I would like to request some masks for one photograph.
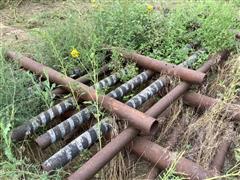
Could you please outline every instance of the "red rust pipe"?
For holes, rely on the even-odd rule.
[[[167,149],[170,150],[176,145],[178,141],[178,137],[181,135],[183,130],[181,124],[180,124],[176,127],[175,127],[170,135],[170,137],[166,143]],[[152,165],[155,165],[151,168],[146,176],[146,179],[151,180],[152,180],[156,179],[159,174],[160,174],[161,170],[162,169],[160,169],[154,164]]]
[[[190,93],[186,93],[183,97],[183,102],[193,107],[196,107],[202,110],[208,109],[218,102],[222,101],[221,100],[213,98],[200,94],[192,92]],[[231,119],[239,121],[240,119],[240,105],[236,104],[226,104],[225,109],[228,113],[231,118]]]
[[[224,141],[224,142],[220,144],[219,148],[216,153],[212,162],[211,167],[213,169],[217,170],[217,172],[221,172],[222,169],[224,165],[226,155],[231,144],[231,141]]]
[[[133,108],[131,108],[127,105],[110,97],[101,95],[97,95],[96,91],[92,88],[69,77],[51,68],[32,60],[32,59],[23,56],[14,52],[7,51],[6,56],[13,60],[18,60],[22,67],[36,73],[38,75],[49,76],[49,80],[56,83],[64,86],[67,90],[71,92],[71,91],[75,92],[78,99],[80,98],[89,101],[96,101],[100,104],[107,110],[119,116],[120,118],[128,120],[130,124],[138,129],[143,131],[146,133],[150,134],[154,133],[158,126],[158,121],[155,119]]]
[[[133,151],[138,155],[151,162],[154,162],[158,168],[165,169],[170,167],[172,163],[176,162],[176,166],[175,168],[177,172],[179,172],[183,173],[187,176],[190,176],[190,179],[194,180],[205,179],[213,175],[209,172],[205,170],[200,166],[193,162],[182,157],[178,160],[180,161],[175,162],[177,158],[177,154],[173,152],[170,152],[169,150],[158,145],[145,138],[137,137],[136,137],[133,142],[131,146]]]
[[[149,57],[145,56],[135,53],[123,53],[123,57],[127,59],[133,60],[136,63],[145,68],[150,69],[157,72],[164,73],[165,73],[169,75],[173,75],[181,78],[181,80],[186,81],[190,83],[196,83],[200,84],[201,83],[205,80],[206,76],[203,72],[196,71],[186,68],[172,64],[157,60],[153,59]]]
[[[109,143],[98,152],[82,166],[68,178],[69,180],[84,179],[82,180],[89,179],[92,177],[104,166],[118,153],[129,143],[136,137],[139,132],[138,130],[132,127],[128,127],[128,128],[122,131],[119,135],[112,139],[110,143]],[[167,104],[165,101],[165,106],[161,106],[161,109],[159,106],[163,103],[162,100],[163,98],[160,100],[146,112],[146,114],[156,118],[159,115],[173,102],[184,93],[187,91],[190,86],[191,85],[185,82],[182,82],[179,86],[181,87],[179,88],[175,88],[170,92],[175,92],[171,94],[177,94],[173,97],[169,96],[163,100],[168,102]],[[212,66],[217,64],[224,60],[226,60],[229,54],[229,51],[224,51],[224,52],[217,54],[213,56],[199,69],[198,70],[203,72],[207,72]],[[182,90],[179,92],[177,91]]]
[[[172,90],[159,101],[153,106],[151,108],[149,111],[149,114],[153,115],[154,118],[158,112],[159,111],[163,112],[168,107],[177,99],[187,91],[191,86],[191,84],[186,82],[182,82]],[[209,71],[214,65],[221,63],[222,63],[222,61],[226,60],[230,53],[228,50],[226,50],[224,51],[216,54],[210,57],[208,61],[204,63],[205,64],[196,71],[207,73],[205,72]]]

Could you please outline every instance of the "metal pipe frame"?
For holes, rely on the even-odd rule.
[[[217,103],[222,101],[219,99],[217,99],[207,96],[197,93],[191,92],[190,93],[186,93],[183,97],[184,104],[185,103],[193,107],[199,108],[200,110],[204,110],[208,109],[216,104]],[[225,110],[228,114],[231,119],[234,120],[239,121],[240,119],[240,105],[236,104],[226,104],[225,106]]]
[[[69,91],[71,92],[73,91],[76,95],[77,99],[82,99],[88,101],[96,101],[105,108],[108,112],[114,113],[122,119],[126,120],[133,126],[143,131],[148,134],[151,134],[158,126],[158,121],[155,119],[133,108],[131,108],[125,104],[112,98],[108,96],[103,95],[99,95],[94,89],[67,76],[51,68],[32,60],[32,59],[23,56],[14,52],[6,51],[6,56],[10,59],[18,61],[22,67],[31,71],[37,74],[37,75],[41,75],[45,77],[48,76],[50,81],[54,82],[57,84],[61,85]]]
[[[211,177],[213,174],[208,171],[207,171],[200,166],[198,164],[186,159],[182,157],[176,162],[177,158],[177,154],[175,152],[171,152],[167,149],[162,147],[158,144],[154,143],[147,139],[142,137],[136,137],[131,145],[132,149],[138,156],[142,157],[148,161],[153,162],[155,162],[155,164],[158,168],[163,169],[170,168],[171,164],[176,163],[175,169],[176,169],[176,172],[181,172],[179,173],[184,174],[189,177],[193,180],[206,179],[207,177]]]
[[[89,74],[86,74],[76,79],[78,81],[85,84],[86,82],[87,84],[90,80],[91,73],[87,73]],[[60,87],[57,87],[57,88],[52,91],[52,92],[54,95],[58,95],[63,94],[69,92],[65,89]],[[100,76],[107,72],[109,70],[108,65],[105,65],[99,69],[98,76]]]
[[[62,122],[54,127],[50,129],[45,133],[40,136],[35,140],[38,145],[43,149],[47,147],[51,144],[61,139],[78,127],[84,123],[86,123],[91,118],[91,114],[93,114],[96,112],[96,108],[94,105],[90,105],[83,109],[79,112]],[[130,80],[120,86],[114,90],[107,94],[107,95],[116,99],[120,99],[121,98],[126,94],[141,84],[147,81],[154,73],[151,71],[144,71]],[[101,82],[101,86],[105,85]]]
[[[128,127],[128,128],[124,130],[116,137],[112,139],[110,143],[109,143],[98,152],[81,167],[68,178],[69,180],[80,179],[89,179],[92,177],[104,166],[118,153],[138,135],[139,132],[140,131],[132,127]],[[186,92],[191,85],[185,82],[182,82],[181,84],[176,87],[160,100],[146,112],[146,114],[156,118],[159,115],[172,103],[184,93]],[[226,60],[229,55],[229,51],[225,51],[223,52],[215,55],[209,58],[209,59],[202,67],[198,69],[198,71],[205,72],[207,72],[212,66],[222,62],[222,61]],[[164,106],[160,105],[165,101]],[[153,162],[153,164],[155,163],[157,162]]]
[[[128,105],[135,108],[140,106],[141,105],[156,94],[158,92],[169,82],[166,78],[159,78],[159,79],[155,81],[142,91],[132,98],[127,102],[125,103]],[[74,158],[66,158],[62,156],[66,156],[61,153],[59,153],[63,151],[61,150],[47,160],[48,163],[46,165],[45,161],[42,166],[44,170],[49,171],[53,170],[57,168],[61,167],[61,165],[64,165],[73,159]],[[103,119],[102,122],[110,122],[114,120],[110,117],[107,117]],[[75,151],[74,148],[67,145],[67,152]],[[49,164],[51,164],[51,160],[54,161],[52,165]],[[64,152],[65,152],[66,149],[65,146],[63,149],[65,149]],[[75,154],[75,156],[77,155],[77,151]],[[80,152],[81,151],[78,151],[78,155]],[[42,140],[43,141],[44,141],[43,137]],[[69,160],[67,161],[66,159],[67,159]]]
[[[197,84],[201,83],[206,79],[206,75],[202,72],[199,72],[179,66],[172,64],[167,63],[163,61],[156,60],[149,57],[145,56],[135,53],[125,53],[124,51],[123,56],[125,58],[133,61],[139,65],[145,68],[150,69],[157,72],[169,74],[167,75],[173,75],[179,77],[180,77],[181,80],[186,81],[190,83],[197,83]]]
[[[76,100],[72,97],[70,97],[55,105],[49,109],[32,118],[28,121],[21,125],[16,128],[13,129],[11,133],[11,138],[13,141],[17,141],[22,140],[27,136],[34,133],[38,128],[46,126],[48,123],[56,117],[72,109],[76,108],[77,104]],[[93,84],[92,88],[104,89],[103,88],[112,86],[118,82],[120,78],[118,77],[121,75],[127,73],[127,69],[124,69],[119,72],[111,75],[105,78],[94,85]]]
[[[92,145],[101,137],[109,133],[112,128],[112,126],[106,122],[99,122],[82,134],[61,149],[48,159],[42,163],[42,166],[43,170],[48,171],[48,172],[62,167],[64,166],[73,159],[81,152],[87,149]]]

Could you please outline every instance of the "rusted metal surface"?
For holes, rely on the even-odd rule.
[[[200,94],[192,92],[190,93],[186,93],[183,97],[183,101],[187,104],[191,106],[199,108],[201,110],[203,110],[208,109],[213,106],[217,103],[221,101],[221,100],[213,98]],[[240,105],[236,104],[226,104],[225,106],[225,110],[226,110],[228,114],[231,119],[239,121],[240,119]]]
[[[109,143],[98,152],[91,158],[81,167],[69,177],[70,180],[81,179],[89,179],[92,177],[104,166],[118,153],[129,143],[136,137],[139,132],[138,130],[132,127],[129,127],[121,132],[117,137],[113,138],[111,142]],[[156,118],[159,115],[173,102],[184,93],[187,91],[190,86],[191,85],[185,82],[182,82],[182,83],[171,91],[169,92],[172,92],[170,96],[168,96],[169,93],[160,100],[146,112],[146,114]],[[199,70],[200,71],[205,72],[209,70],[212,66],[217,64],[223,60],[226,60],[229,54],[229,52],[225,52],[218,54],[215,56],[210,58]],[[166,102],[164,106],[160,105],[164,102]],[[175,93],[175,96],[171,96],[174,95]]]
[[[176,163],[175,169],[178,172],[184,173],[185,175],[190,177],[190,179],[196,180],[203,179],[207,179],[205,178],[210,177],[214,174],[212,174],[204,169],[200,166],[193,162],[182,157],[178,159],[177,154],[177,153],[170,152],[169,150],[158,145],[145,138],[137,137],[133,140],[132,146],[131,144],[132,149],[136,154],[153,163],[159,168],[164,169],[169,168],[172,163]]]
[[[47,147],[51,144],[63,138],[68,134],[78,127],[84,123],[85,123],[90,119],[92,114],[96,112],[96,107],[92,105],[88,106],[80,111],[74,115],[70,117],[61,123],[50,129],[47,132],[40,136],[35,140],[38,145],[43,149]],[[120,86],[114,90],[109,93],[107,95],[116,99],[120,99],[121,98],[126,94],[141,84],[147,81],[153,74],[153,72],[149,71],[144,71],[130,80]],[[111,77],[110,75],[110,78],[103,80],[102,83],[97,83],[97,86],[101,87],[105,87],[108,82],[115,81],[113,80],[120,76],[115,77],[115,76]],[[160,81],[163,85],[166,81]],[[157,88],[159,87],[158,85]]]
[[[199,72],[189,69],[179,66],[172,64],[167,63],[162,61],[151,59],[153,58],[148,57],[135,53],[124,53],[123,56],[127,59],[133,60],[135,62],[139,65],[157,72],[169,74],[167,75],[174,75],[179,77],[183,80],[192,83],[202,83],[206,77],[205,74],[199,71]]]
[[[170,137],[166,143],[167,149],[170,150],[176,145],[178,141],[178,137],[182,134],[182,129],[181,125],[177,125],[179,126],[175,127],[170,135]],[[159,174],[160,174],[161,170],[162,169],[159,169],[154,163],[153,166],[150,170],[148,174],[146,175],[146,179],[151,180],[152,180],[156,179]]]
[[[76,100],[72,97],[70,97],[65,100],[55,105],[47,110],[47,111],[43,112],[26,122],[22,125],[12,130],[12,134],[11,136],[12,140],[17,141],[22,140],[27,136],[35,132],[38,128],[46,126],[48,123],[56,117],[72,109],[76,108],[77,104]],[[118,76],[120,76],[127,73],[126,69],[121,70],[121,71],[111,75],[105,78],[97,83],[93,86],[91,87],[95,88],[102,89],[106,87],[109,87],[115,84],[119,81],[120,77]],[[84,118],[85,116],[90,118],[90,113],[88,114],[84,110],[83,114]],[[65,125],[68,127],[72,127],[72,123]],[[65,126],[61,127],[61,125],[58,131],[62,130]],[[45,137],[44,141],[48,140]]]
[[[54,170],[58,168],[62,167],[72,160],[73,159],[81,152],[87,149],[93,144],[101,137],[107,134],[112,129],[111,125],[105,122],[100,122],[96,124],[91,128],[79,136],[71,142],[65,146],[48,159],[42,164],[42,166],[43,170],[48,171]]]
[[[78,98],[89,101],[96,101],[102,105],[105,109],[118,115],[120,118],[128,120],[129,124],[147,133],[151,133],[155,129],[157,128],[158,124],[157,120],[147,115],[116,100],[108,96],[98,95],[94,89],[84,84],[70,78],[61,73],[60,73],[53,69],[32,60],[30,58],[24,57],[16,53],[8,51],[6,54],[8,58],[13,59],[18,61],[22,67],[36,73],[37,75],[48,76],[50,81],[54,82],[57,84],[62,85],[71,92],[73,90],[76,94]]]
[[[77,171],[68,178],[71,179],[89,179],[98,171],[108,162],[118,153],[135,137],[136,137],[139,132],[137,129],[130,127],[121,132],[119,135],[114,138],[104,147],[88,161]],[[144,96],[140,95],[147,92],[146,90],[151,91],[151,88],[147,88],[138,94],[140,96],[135,96],[136,99],[140,98],[144,99]],[[133,99],[131,99],[126,103],[131,102],[129,105],[135,107],[137,107],[137,105],[141,105],[136,101],[130,101]],[[148,87],[152,87],[153,84],[157,82],[157,84],[159,80],[158,80],[154,82]],[[143,99],[139,101],[143,103]],[[156,92],[153,88],[152,91]],[[98,162],[99,163],[94,163],[94,162]],[[153,95],[155,94],[149,93]],[[159,88],[161,87],[160,85]]]
[[[213,169],[218,171],[216,172],[221,172],[223,168],[225,160],[226,155],[231,144],[231,141],[228,140],[224,141],[224,142],[220,144],[219,148],[217,149],[217,153],[216,153],[212,162],[211,167]]]
[[[149,113],[155,116],[154,112],[158,112],[158,109],[162,111],[162,112],[171,104],[182,95],[190,88],[191,84],[186,82],[181,82],[180,84],[173,89],[159,101],[152,107]],[[210,70],[213,66],[214,65],[218,64],[225,60],[226,60],[230,53],[228,52],[230,51],[223,51],[223,52],[216,54],[210,58],[207,62],[203,64],[204,65],[197,70],[198,71],[203,72],[205,73]]]
[[[89,82],[90,80],[91,74],[89,73],[90,74],[85,74],[85,75],[80,77],[76,79],[78,82],[84,83],[84,84]],[[59,87],[55,89],[51,92],[56,95],[60,95],[68,92],[66,89]],[[98,76],[100,76],[107,72],[109,70],[108,65],[105,65],[99,69]]]
[[[146,101],[152,97],[164,87],[168,83],[169,83],[168,79],[164,78],[160,78],[155,81],[142,91],[125,103],[128,105],[128,106],[136,108],[143,104]],[[67,145],[67,148],[64,147],[64,151],[61,150],[48,160],[47,161],[48,164],[52,164],[53,165],[48,165],[46,169],[46,163],[43,164],[44,169],[49,171],[60,167],[64,165],[74,158],[77,155],[81,152],[80,151],[76,151],[75,152],[75,148],[72,146]],[[66,148],[68,153],[69,152],[74,151],[74,157],[69,158],[65,158],[65,154]],[[114,120],[110,117],[107,117],[100,121],[103,122],[109,122]],[[56,133],[53,137],[53,131],[52,133],[48,133],[50,137],[56,139]],[[65,133],[66,130],[64,130],[62,125],[62,129],[61,133]],[[44,141],[45,140],[43,136],[42,141]]]
[[[188,92],[190,93],[186,93],[183,97],[184,104],[185,103],[193,107],[196,107],[201,110],[209,109],[212,106],[218,102],[218,100],[207,96],[192,92]]]

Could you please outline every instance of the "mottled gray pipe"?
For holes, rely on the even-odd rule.
[[[63,138],[77,127],[81,125],[89,120],[91,116],[91,114],[95,114],[96,110],[95,106],[92,105],[85,108],[79,112],[64,121],[56,126],[50,129],[45,133],[40,136],[36,139],[37,144],[42,148],[45,148],[51,144]],[[109,93],[108,92],[108,96],[118,99],[119,99],[139,85],[145,82],[153,75],[153,71],[144,71],[138,75]]]
[[[181,66],[188,68],[191,68],[198,58],[198,57],[206,51],[203,50],[199,50],[195,52],[190,56],[188,57],[186,61],[185,61],[178,65]]]
[[[133,97],[128,101],[125,103],[129,106],[133,108],[137,108],[138,107],[155,95],[158,92],[168,83],[166,78],[159,78],[142,91]]]
[[[33,118],[26,122],[22,125],[12,130],[11,138],[15,141],[23,140],[26,136],[31,134],[36,131],[39,127],[43,127],[53,119],[58,116],[71,109],[75,108],[77,106],[76,102],[73,97],[70,97],[60,103],[55,105],[46,111],[41,113]],[[128,73],[127,69],[124,69],[119,72],[111,75],[105,78],[97,83],[93,86],[92,87],[100,89],[102,89],[106,87],[109,87],[117,83],[122,75]]]
[[[59,168],[63,167],[65,165],[78,155],[79,155],[79,153],[88,148],[92,145],[98,140],[100,136],[103,136],[107,134],[112,129],[111,125],[105,122],[100,122],[96,124],[91,128],[79,136],[52,156],[48,159],[42,164],[42,168],[46,171],[50,171]]]

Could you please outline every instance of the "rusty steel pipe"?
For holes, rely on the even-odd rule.
[[[123,56],[124,58],[132,60],[141,66],[145,68],[150,69],[157,72],[169,74],[167,75],[173,75],[181,78],[181,80],[186,81],[190,83],[201,83],[205,80],[206,76],[204,73],[199,71],[199,72],[186,68],[172,64],[167,63],[162,61],[156,60],[149,57],[145,56],[135,53],[123,53]]]
[[[73,130],[85,123],[91,118],[91,115],[95,113],[96,109],[95,105],[90,105],[83,109],[77,113],[49,130],[45,133],[40,136],[35,140],[38,145],[43,149],[47,147],[51,144],[61,139],[71,132]],[[147,70],[139,74],[110,92],[107,95],[115,99],[119,99],[123,97],[126,94],[141,84],[147,81],[154,73],[151,71]],[[105,83],[102,83],[98,82],[99,86],[104,86],[110,82],[114,81],[115,82],[116,77],[112,75],[111,74],[111,78],[104,79],[107,81],[101,81]],[[157,90],[162,87],[159,85],[164,84],[165,84],[165,80],[159,80],[158,82],[157,80],[157,85],[153,86],[156,88],[153,90]],[[152,91],[148,91],[147,93],[151,95]],[[137,104],[134,100],[133,105]],[[143,98],[140,100],[143,101]],[[126,71],[125,69],[124,72]]]
[[[90,80],[90,76],[91,76],[89,72],[88,74],[86,74],[76,79],[78,82],[84,83],[84,84],[89,82]],[[53,94],[58,95],[63,94],[68,92],[67,90],[61,87],[59,87],[55,89],[52,91]],[[107,72],[109,70],[108,65],[105,65],[99,69],[98,76],[100,76]]]
[[[173,89],[159,101],[152,107],[149,113],[153,115],[154,118],[156,113],[159,111],[163,112],[169,106],[177,99],[183,94],[190,88],[191,84],[186,82],[181,82],[180,84]],[[204,65],[197,70],[198,71],[203,72],[205,73],[210,70],[212,66],[218,64],[222,63],[222,61],[226,60],[230,53],[228,50],[227,50],[212,56],[211,56],[209,60],[203,64]]]
[[[24,122],[25,123],[11,130],[11,139],[15,141],[23,140],[25,137],[33,133],[39,129],[40,127],[44,127],[45,126],[56,117],[61,115],[65,113],[71,109],[75,109],[77,105],[77,103],[74,97],[69,97],[61,102],[57,104],[56,104],[47,110],[32,118],[28,121]],[[102,89],[106,87],[109,87],[115,84],[120,80],[119,76],[127,73],[127,69],[122,69],[122,70],[103,79],[92,86],[91,87],[95,88]],[[64,128],[69,128],[73,126],[72,124],[76,124],[72,122],[69,124],[64,125],[66,126],[61,126],[59,130],[58,128],[58,133],[60,129],[60,132],[64,131]],[[84,110],[83,115],[85,118],[88,117],[90,118],[90,112],[87,114]],[[83,117],[80,117],[78,113],[78,117],[83,119]],[[44,140],[46,140],[46,137],[44,137]]]
[[[81,167],[68,178],[69,180],[84,179],[89,179],[92,177],[104,166],[118,153],[129,143],[136,137],[139,132],[138,130],[132,127],[129,127],[121,132],[117,137],[113,138],[111,142],[109,143],[98,152]],[[198,69],[204,72],[205,72],[211,68],[211,66],[219,63],[224,60],[226,60],[229,54],[229,51],[225,51],[212,57],[200,68]],[[162,106],[162,109],[158,108],[159,104],[163,103],[161,98],[154,106],[152,106],[146,113],[146,114],[156,118],[159,115],[169,106],[166,107]],[[182,82],[183,85],[179,85],[181,90],[183,88],[182,93],[186,92],[190,86],[187,82]],[[182,94],[180,93],[181,94],[174,97],[171,97],[165,98],[165,102],[167,100],[171,102],[170,104],[175,100]],[[179,89],[174,90],[175,88],[171,91],[178,91]]]
[[[60,73],[53,69],[37,62],[29,58],[21,56],[17,53],[8,51],[6,54],[8,58],[18,60],[22,67],[26,69],[30,70],[34,72],[38,75],[49,76],[50,81],[54,82],[57,84],[63,85],[65,88],[71,92],[72,90],[76,93],[77,97],[89,101],[96,101],[102,105],[105,109],[118,115],[120,118],[128,120],[129,124],[149,134],[150,134],[157,128],[158,124],[157,120],[147,115],[116,100],[110,97],[101,95],[97,95],[96,91],[88,86],[70,78],[61,73]]]
[[[175,128],[174,128],[172,133],[171,133],[170,137],[166,143],[168,151],[169,150],[170,150],[177,144],[178,140],[178,138],[182,132],[182,128],[181,125],[180,125]],[[146,176],[146,179],[151,180],[157,179],[155,178],[160,174],[161,170],[162,169],[160,169],[154,164],[152,165],[155,165],[151,168]]]
[[[210,97],[200,94],[192,92],[188,93],[186,93],[183,97],[183,102],[193,107],[196,107],[202,110],[208,109],[213,106],[217,103],[221,101],[221,100]],[[232,120],[236,120],[239,121],[240,119],[240,105],[236,104],[226,104],[225,109],[228,113]]]
[[[76,149],[76,147],[72,145],[78,143],[79,145],[79,140],[73,140],[71,144],[64,147],[59,151],[42,164],[43,169],[46,171],[50,171],[61,167],[68,163],[82,151],[82,147],[79,151],[79,148]],[[155,81],[142,91],[125,103],[129,106],[134,108],[138,107],[145,102],[145,101],[153,96],[158,92],[169,82],[167,78],[161,78],[161,77]],[[111,116],[110,118],[107,117],[100,121],[103,122],[108,122],[112,120]],[[48,134],[52,136],[55,140],[56,139],[56,135],[54,135],[54,131]],[[39,145],[39,142],[44,141],[43,137],[41,141],[37,140],[36,141]],[[61,132],[64,131],[64,126],[61,126]],[[69,152],[75,152],[70,156],[69,157]],[[94,141],[89,141],[92,142]]]
[[[223,141],[225,142],[221,143],[215,155],[211,165],[211,168],[217,170],[217,172],[221,172],[223,168],[225,160],[226,155],[230,146],[231,146],[231,141]]]
[[[136,137],[133,141],[132,145],[131,146],[133,151],[138,155],[151,162],[155,163],[158,168],[165,169],[171,166],[171,164],[175,162],[176,164],[175,170],[178,172],[184,173],[186,176],[190,176],[190,179],[195,180],[204,179],[213,175],[209,172],[203,169],[202,167],[195,163],[187,159],[182,157],[176,162],[177,158],[177,154],[168,150],[168,149],[162,147],[146,139],[147,138]]]
[[[198,71],[207,72],[214,64],[219,63],[223,60],[226,59],[229,53],[226,51],[221,53],[223,54],[222,55],[216,54],[215,57],[213,55],[212,60],[206,62],[203,66],[198,69]],[[206,100],[201,101],[199,97],[198,99],[195,95],[195,97],[192,97],[191,100],[194,101],[190,104],[188,105],[201,107],[201,102],[205,103],[206,106],[203,108],[209,107],[215,103],[216,103],[215,101],[211,100],[206,101]],[[153,167],[149,172],[146,177],[148,178],[146,179],[155,179],[160,172],[160,171],[158,167]],[[185,90],[186,92],[190,86],[186,83],[184,82],[182,83],[176,87],[174,88],[176,89],[175,92],[180,91],[178,92],[184,94]],[[177,93],[174,93],[174,91],[171,95],[167,96],[170,98],[172,94],[173,99],[176,97],[181,96]],[[165,109],[167,105],[167,104],[166,100],[164,103],[164,100],[162,105],[163,109]],[[155,108],[157,107],[152,107],[152,111],[155,111]],[[185,95],[189,97],[188,93],[184,95],[183,98],[184,99]],[[173,137],[173,141],[176,141],[176,138]],[[172,144],[174,142],[167,141]],[[163,98],[167,99],[166,96]],[[160,104],[161,104],[161,102],[157,103]],[[194,102],[195,104],[192,103]],[[151,109],[150,112],[151,114]],[[161,106],[160,107],[161,109]]]

